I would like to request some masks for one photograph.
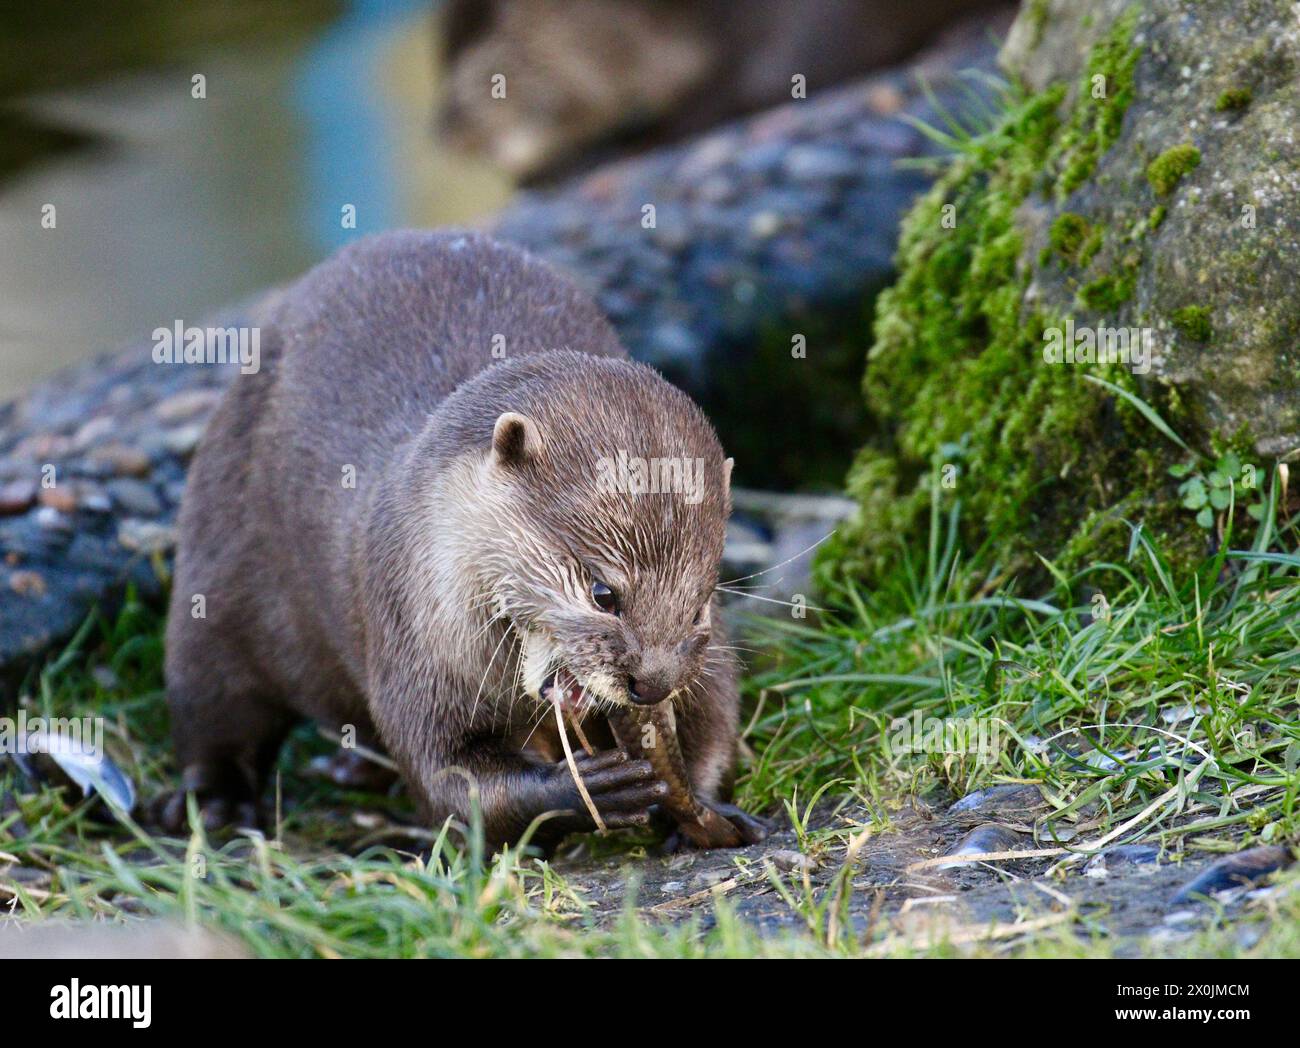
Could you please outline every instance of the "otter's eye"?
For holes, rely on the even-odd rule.
[[[694,616],[693,623],[694,626],[699,626],[702,622],[708,609],[708,604],[707,602],[699,608]]]
[[[591,592],[592,598],[597,607],[606,612],[613,614],[618,614],[618,602],[613,590],[599,580],[592,583]]]

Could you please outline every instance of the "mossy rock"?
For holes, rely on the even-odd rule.
[[[1300,142],[1291,131],[1300,105],[1300,39],[1290,4],[1235,0],[1152,0],[1147,2],[1036,0],[1023,6],[1001,58],[1011,83],[1001,116],[959,146],[940,178],[904,221],[898,257],[899,281],[879,301],[864,389],[879,434],[860,454],[848,484],[863,509],[822,563],[867,579],[897,553],[899,538],[924,546],[935,492],[944,511],[960,498],[964,545],[993,550],[1004,568],[1035,567],[1039,553],[1069,566],[1091,558],[1122,555],[1139,521],[1174,557],[1199,557],[1213,538],[1183,507],[1169,469],[1190,458],[1117,388],[1149,405],[1199,452],[1211,458],[1232,450],[1264,477],[1268,461],[1300,446],[1300,296],[1294,292],[1300,255]],[[1046,339],[1083,330],[1131,334],[1138,362],[1049,363]]]

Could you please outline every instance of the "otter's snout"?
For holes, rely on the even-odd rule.
[[[653,705],[664,701],[674,689],[661,681],[649,679],[628,678],[628,693],[633,701],[641,705]]]

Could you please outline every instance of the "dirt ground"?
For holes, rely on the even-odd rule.
[[[1106,937],[1120,956],[1148,953],[1152,940],[1174,948],[1224,914],[1231,917],[1251,892],[1261,890],[1220,865],[1212,876],[1227,887],[1212,898],[1175,898],[1179,891],[1215,866],[1215,856],[1162,855],[1155,845],[1116,845],[1097,857],[1071,859],[1063,854],[952,863],[954,849],[983,854],[1055,848],[1050,840],[1035,843],[1031,835],[1038,799],[1035,788],[997,787],[938,812],[919,802],[903,804],[861,840],[851,863],[844,862],[853,837],[873,824],[872,815],[859,805],[824,806],[805,831],[803,851],[794,828],[780,829],[761,844],[737,850],[597,858],[583,845],[552,863],[605,924],[619,919],[632,884],[638,911],[648,919],[672,923],[693,918],[706,928],[714,922],[714,899],[725,898],[738,917],[767,935],[801,929],[824,940],[836,926],[880,954],[904,954],[946,941],[954,947],[1010,947],[1056,930],[1084,937]],[[1242,927],[1243,947],[1259,932]]]

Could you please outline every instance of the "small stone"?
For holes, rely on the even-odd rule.
[[[101,488],[86,486],[82,488],[79,498],[81,511],[98,514],[107,514],[111,512],[112,506],[110,498]]]
[[[724,882],[732,877],[734,871],[727,869],[702,870],[691,879],[691,890],[703,890]]]
[[[1290,849],[1284,846],[1262,846],[1245,850],[1219,859],[1182,887],[1172,898],[1170,906],[1180,906],[1196,902],[1203,896],[1208,897],[1218,892],[1251,885],[1273,872],[1289,865],[1294,860]]]
[[[34,434],[22,440],[11,453],[14,458],[44,461],[66,455],[71,447],[68,438],[57,434]]]
[[[69,514],[76,511],[78,504],[77,494],[72,487],[66,484],[57,484],[53,487],[42,488],[37,496],[42,506],[49,507],[62,513]]]
[[[115,420],[110,416],[101,416],[89,420],[80,427],[72,438],[72,449],[79,452],[85,450],[98,443],[115,429]]]
[[[10,589],[22,596],[33,597],[43,597],[47,591],[47,585],[43,576],[37,572],[29,570],[12,571],[9,580]]]
[[[761,211],[753,216],[749,223],[749,233],[754,239],[763,240],[768,239],[780,231],[783,223],[782,217],[773,211]]]
[[[17,479],[0,486],[0,516],[20,514],[25,512],[35,503],[37,494],[37,486],[34,480],[24,479]]]
[[[105,665],[97,665],[91,671],[92,678],[99,687],[106,691],[114,689],[120,685],[120,679],[112,669]]]
[[[137,517],[156,517],[162,510],[162,504],[151,485],[141,480],[129,478],[122,478],[110,482],[107,486],[108,493],[114,504],[125,514]]]
[[[1020,810],[1029,810],[1042,807],[1044,803],[1039,789],[1035,786],[1027,784],[1001,784],[972,792],[961,798],[948,809],[949,814],[972,812],[982,812]]]
[[[163,445],[170,452],[183,458],[189,457],[195,450],[203,434],[205,428],[203,424],[197,423],[167,431],[163,437]]]
[[[787,152],[783,165],[786,172],[793,180],[818,182],[825,180],[848,179],[854,177],[858,169],[858,161],[851,155],[829,148],[809,146],[795,146]]]
[[[150,554],[157,552],[167,552],[175,547],[177,537],[175,528],[143,520],[128,519],[121,522],[118,532],[118,540],[122,546],[130,550]]]
[[[816,860],[797,851],[786,849],[771,852],[768,856],[777,868],[784,872],[811,872],[819,868]]]
[[[882,115],[892,115],[900,110],[905,103],[905,99],[901,92],[892,84],[882,83],[872,86],[867,93],[868,105],[876,112]]]
[[[43,530],[69,532],[73,530],[73,524],[69,517],[52,506],[42,506],[36,511],[35,518],[37,523]]]
[[[681,893],[685,888],[685,883],[681,881],[666,881],[660,887],[661,891],[665,894],[673,895]]]
[[[87,457],[95,464],[104,466],[115,475],[140,477],[149,474],[151,462],[148,455],[138,449],[116,442],[111,442],[94,449]]]
[[[164,399],[155,406],[154,413],[162,421],[172,423],[188,420],[212,410],[221,397],[220,391],[203,389],[181,392]]]
[[[719,204],[726,203],[735,198],[737,189],[731,179],[723,175],[713,175],[699,184],[696,190],[696,198],[707,204]]]
[[[1005,826],[990,823],[974,828],[957,841],[944,855],[955,857],[972,855],[999,853],[1023,849],[1025,841],[1021,835]],[[941,864],[940,870],[969,865],[965,863]]]

